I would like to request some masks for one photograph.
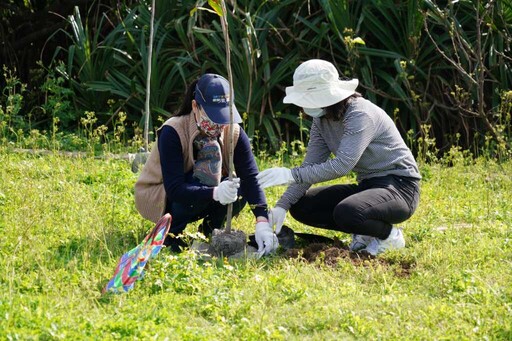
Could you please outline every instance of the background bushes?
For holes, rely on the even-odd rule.
[[[278,151],[283,142],[304,141],[308,120],[300,118],[298,108],[282,103],[285,86],[291,84],[293,71],[300,62],[312,58],[322,58],[334,62],[343,76],[360,78],[360,92],[389,112],[406,138],[418,140],[433,138],[436,148],[442,152],[455,145],[478,152],[483,145],[497,151],[509,149],[510,138],[511,86],[512,0],[494,1],[395,1],[389,0],[339,1],[317,0],[252,1],[242,0],[227,4],[231,13],[228,17],[232,52],[232,64],[237,107],[244,115],[244,127],[253,139],[256,149]],[[113,1],[82,2],[69,13],[69,3],[62,6],[60,27],[48,35],[47,44],[52,46],[50,59],[47,47],[37,54],[44,57],[38,68],[31,64],[31,73],[22,68],[27,61],[9,57],[22,53],[13,45],[3,44],[2,57],[10,70],[16,69],[22,79],[33,91],[25,96],[23,108],[16,115],[30,116],[36,128],[49,128],[57,115],[62,129],[75,129],[86,111],[96,113],[97,124],[111,126],[120,112],[127,114],[127,122],[138,125],[143,117],[150,14],[149,1],[127,2],[122,6]],[[202,2],[157,0],[151,87],[151,109],[153,126],[178,108],[187,83],[206,71],[226,74],[224,43],[219,18],[207,11],[190,11],[196,6],[208,6]],[[5,6],[1,11],[3,28],[14,17],[13,11]],[[16,38],[17,30],[2,30],[6,43]],[[59,7],[60,1],[47,1],[40,13]],[[49,105],[49,98],[62,105],[57,109]],[[18,4],[18,9],[23,8],[34,14],[36,10]],[[423,153],[420,142],[415,153]]]

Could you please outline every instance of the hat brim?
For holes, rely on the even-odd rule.
[[[286,95],[283,100],[283,103],[290,103],[305,108],[324,108],[330,106],[343,100],[354,94],[358,84],[358,79],[353,79],[349,81],[338,81],[338,84],[322,89],[306,89],[294,86],[286,87]]]
[[[203,103],[201,106],[207,115],[214,123],[219,124],[223,124],[223,125],[231,123],[230,118],[230,113],[229,106],[207,105]],[[238,111],[234,105],[233,107],[233,123],[242,123],[242,119]]]

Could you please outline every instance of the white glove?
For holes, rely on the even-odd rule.
[[[214,187],[213,192],[213,199],[219,202],[223,205],[226,205],[235,202],[237,199],[238,188],[240,187],[240,178],[234,178],[231,180],[225,180],[221,182],[218,186]]]
[[[267,255],[275,251],[279,244],[277,236],[274,233],[269,223],[267,222],[257,222],[255,230],[255,237],[258,247],[258,253],[260,256]]]
[[[275,234],[279,234],[283,225],[286,215],[287,211],[284,209],[280,207],[277,206],[270,210],[268,215],[269,217],[269,223],[271,227],[275,225]]]
[[[296,183],[293,177],[290,169],[283,167],[276,167],[261,171],[256,177],[260,186],[263,188],[279,185],[283,185],[287,184]]]

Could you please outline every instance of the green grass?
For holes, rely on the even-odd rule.
[[[153,225],[140,217],[134,208],[133,185],[136,179],[127,161],[18,154],[0,148],[0,323],[0,339],[75,339],[263,340],[399,339],[416,340],[512,339],[512,161],[499,165],[489,161],[461,162],[453,166],[427,165],[420,167],[424,176],[420,206],[415,215],[404,224],[407,248],[359,264],[343,259],[333,267],[276,256],[260,260],[202,262],[188,252],[175,256],[164,250],[153,260],[145,277],[127,294],[102,297],[100,291],[110,277],[120,256],[139,242]],[[234,227],[253,233],[253,217],[247,207],[233,222]],[[267,190],[269,204],[274,204],[285,188]],[[348,241],[349,235],[320,230],[314,232]],[[313,232],[289,218],[290,227],[299,232]],[[195,224],[187,230],[194,233]],[[402,265],[410,267],[405,273]]]

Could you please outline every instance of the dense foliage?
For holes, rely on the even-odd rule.
[[[293,70],[301,61],[311,58],[322,58],[333,61],[344,75],[359,78],[364,95],[382,107],[392,116],[404,135],[412,139],[422,139],[433,135],[438,148],[444,151],[455,145],[478,149],[487,143],[509,149],[512,100],[511,84],[512,0],[494,1],[467,0],[463,1],[323,0],[244,1],[230,1],[228,19],[231,42],[232,64],[237,107],[244,114],[244,126],[259,148],[278,150],[282,141],[305,140],[302,128],[309,123],[300,117],[298,108],[281,103],[285,86],[291,85]],[[58,26],[46,42],[56,44],[51,58],[43,61],[46,78],[41,78],[41,87],[31,92],[18,115],[31,118],[32,128],[50,127],[56,117],[65,129],[75,129],[86,111],[97,113],[98,124],[111,124],[120,112],[126,113],[128,122],[140,123],[144,109],[150,15],[149,2],[125,2],[121,8],[116,1],[82,2],[87,6],[69,11],[70,2],[44,1],[43,10],[68,6]],[[151,109],[154,125],[160,124],[156,119],[169,116],[178,106],[187,83],[207,70],[226,75],[224,42],[219,18],[206,10],[191,11],[205,2],[185,0],[179,1],[156,0],[156,23],[151,85]],[[9,6],[2,8],[2,25],[9,24],[16,16]],[[16,46],[3,46],[3,57],[20,53]],[[2,31],[9,42],[22,30]],[[11,69],[21,61],[11,58],[5,59]],[[8,4],[20,7],[22,2],[11,0]],[[49,103],[49,98],[60,104],[57,109]],[[38,13],[33,3],[30,13]],[[33,77],[22,82],[35,81]]]

